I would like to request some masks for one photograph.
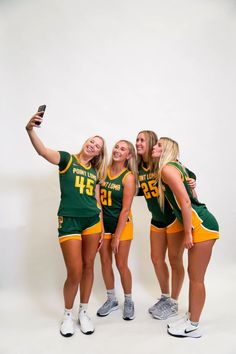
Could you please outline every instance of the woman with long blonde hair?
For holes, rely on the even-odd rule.
[[[168,334],[178,337],[200,337],[199,322],[205,299],[205,289],[204,278],[211,256],[213,247],[215,242],[219,237],[219,227],[215,218],[208,210],[205,204],[199,202],[192,192],[188,185],[187,180],[188,176],[185,169],[178,161],[179,149],[177,142],[169,138],[161,138],[158,143],[154,146],[152,156],[159,159],[159,168],[158,181],[161,209],[164,210],[164,201],[166,197],[169,202],[176,217],[183,224],[184,230],[184,243],[188,251],[189,298],[189,305],[188,312],[183,318],[172,323],[168,324]]]
[[[82,332],[86,334],[90,334],[94,332],[94,326],[87,313],[87,307],[93,283],[93,273],[94,261],[101,236],[102,227],[100,219],[100,214],[101,210],[98,205],[100,202],[100,187],[99,183],[103,181],[106,175],[106,169],[107,161],[105,141],[102,137],[96,135],[86,140],[81,150],[78,154],[73,154],[63,151],[57,151],[47,148],[40,139],[36,133],[34,128],[38,128],[42,121],[41,112],[36,112],[26,125],[26,129],[32,144],[37,153],[51,163],[59,167],[61,198],[58,214],[58,238],[63,255],[67,272],[67,277],[64,286],[64,300],[65,308],[60,330],[61,335],[65,337],[69,337],[73,335],[75,330],[72,311],[74,302],[78,289],[79,283],[81,283],[79,318],[80,327]]]
[[[107,299],[103,305],[97,311],[98,316],[103,317],[118,309],[118,302],[115,292],[115,284],[114,275],[112,267],[112,253],[114,253],[116,265],[119,272],[124,293],[123,320],[131,320],[135,318],[134,304],[132,298],[132,278],[128,263],[128,259],[131,242],[133,238],[133,226],[131,210],[131,205],[136,192],[137,180],[137,169],[135,151],[133,144],[126,140],[120,140],[115,145],[112,151],[111,159],[108,168],[107,177],[101,187],[101,198],[105,236],[100,250],[100,254],[103,278],[105,283],[107,294]]]
[[[177,219],[173,213],[170,205],[167,200],[163,200],[165,207],[162,211],[158,202],[159,188],[157,181],[158,171],[158,160],[152,156],[153,147],[159,142],[155,132],[147,130],[139,131],[136,141],[136,147],[138,158],[138,164],[139,182],[142,192],[146,200],[148,208],[152,216],[150,228],[150,235],[151,257],[154,268],[161,290],[161,296],[158,300],[148,311],[154,319],[164,320],[170,317],[178,314],[178,298],[183,282],[184,277],[183,256],[184,247],[183,244],[183,226]],[[193,178],[188,180],[191,188],[195,188],[194,174],[192,174]],[[168,266],[166,260],[166,256],[167,250],[171,271],[171,281]]]

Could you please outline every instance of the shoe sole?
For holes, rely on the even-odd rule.
[[[114,307],[108,312],[104,314],[99,314],[97,311],[97,316],[100,317],[106,317],[107,316],[112,312],[118,309],[119,308],[118,304],[116,307]]]
[[[170,333],[167,329],[167,333],[172,336],[179,338],[198,338],[202,337],[202,335],[198,333],[190,332],[183,335],[179,335]]]
[[[133,317],[123,317],[123,319],[127,321],[131,321],[131,320],[135,319],[135,315],[131,316]]]
[[[82,333],[86,335],[90,335],[94,333],[95,330],[91,331],[89,331],[85,332],[81,330]]]
[[[73,336],[74,333],[70,333],[64,334],[60,331],[60,334],[64,337],[68,337],[66,338]]]

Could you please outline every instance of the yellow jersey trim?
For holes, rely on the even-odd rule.
[[[110,167],[108,167],[108,169],[107,174],[110,180],[113,180],[117,178],[126,170],[128,171],[127,168],[123,168],[119,173],[112,177],[110,173]]]
[[[90,162],[89,166],[85,166],[83,163],[82,164],[76,155],[74,155],[75,158],[78,163],[79,164],[85,169],[87,170],[91,168],[92,166]]]

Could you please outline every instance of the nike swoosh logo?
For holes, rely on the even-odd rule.
[[[186,328],[184,332],[186,333],[186,334],[194,331],[198,329],[196,328],[191,330],[186,330]]]

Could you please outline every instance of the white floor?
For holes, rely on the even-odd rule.
[[[30,354],[71,353],[103,354],[110,353],[114,354],[123,353],[150,354],[167,352],[173,354],[181,354],[190,352],[192,354],[236,354],[235,338],[236,332],[235,282],[236,268],[227,267],[219,272],[218,267],[212,266],[206,279],[207,287],[207,300],[201,322],[203,337],[199,339],[180,339],[169,336],[166,332],[166,321],[153,320],[147,312],[147,308],[155,302],[154,292],[155,284],[153,284],[153,288],[146,286],[148,284],[136,284],[134,278],[134,297],[136,308],[136,318],[132,321],[123,321],[122,316],[122,294],[119,288],[118,292],[121,308],[103,319],[96,316],[96,311],[103,301],[104,297],[100,278],[95,280],[93,293],[89,307],[89,312],[96,326],[96,330],[93,335],[87,336],[81,333],[78,326],[74,336],[70,338],[63,338],[59,333],[60,318],[63,306],[61,295],[59,291],[52,291],[48,289],[24,292],[15,290],[1,291],[0,299],[1,329],[0,354]],[[187,292],[187,282],[186,280],[179,303],[181,315],[186,310]],[[74,316],[78,315],[75,310]]]

